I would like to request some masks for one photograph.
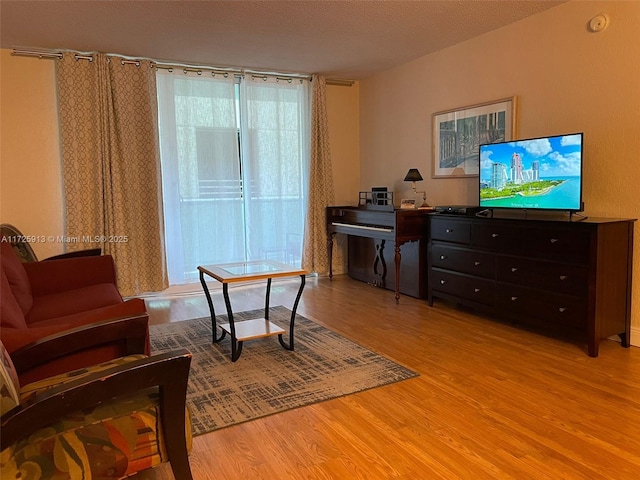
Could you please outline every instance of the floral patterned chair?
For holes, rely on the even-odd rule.
[[[124,320],[82,327],[45,339],[14,352],[9,356],[0,342],[0,408],[1,412],[0,463],[0,478],[27,480],[92,480],[121,479],[168,461],[177,480],[192,480],[188,457],[191,444],[191,425],[185,402],[191,354],[183,349],[152,356],[130,351],[130,355],[97,365],[20,386],[17,373],[25,366],[37,361],[46,361],[49,352],[60,356],[62,347],[81,348],[97,337],[116,334],[132,326]],[[135,342],[132,350],[143,350],[143,342]]]

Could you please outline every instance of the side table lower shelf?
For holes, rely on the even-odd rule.
[[[235,332],[237,341],[244,341],[277,335],[285,333],[285,330],[270,321],[263,318],[258,318],[239,322],[235,322]],[[228,322],[219,326],[220,328],[230,334],[231,334],[231,326]]]

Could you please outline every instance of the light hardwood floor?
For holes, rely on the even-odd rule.
[[[309,279],[297,312],[421,374],[418,378],[278,414],[196,437],[190,459],[195,480],[274,479],[575,479],[640,479],[640,347],[623,348],[615,341],[603,340],[598,358],[587,357],[585,344],[538,333],[491,320],[437,301],[432,309],[422,300],[402,296],[397,306],[392,292],[375,288],[341,275],[332,279]],[[169,300],[147,299],[152,323],[177,321],[209,314],[203,294]],[[265,285],[230,288],[231,299],[235,312],[263,307]],[[298,281],[274,283],[270,304],[291,307]],[[170,469],[164,466],[140,475],[140,479],[171,479]],[[224,312],[220,291],[212,295],[219,314]]]

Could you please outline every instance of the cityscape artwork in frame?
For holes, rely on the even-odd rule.
[[[479,148],[481,144],[509,141],[515,138],[516,96],[513,97],[435,113],[433,115],[433,159],[432,178],[472,177],[479,175]]]

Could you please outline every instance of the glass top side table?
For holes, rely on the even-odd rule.
[[[305,285],[307,271],[282,263],[269,260],[259,260],[221,264],[198,266],[199,276],[210,310],[212,325],[212,343],[219,343],[229,332],[231,339],[232,353],[231,358],[234,363],[238,359],[242,351],[243,342],[248,340],[277,335],[280,343],[286,350],[294,350],[294,329],[296,310]],[[228,284],[267,279],[265,302],[264,318],[235,322],[228,291]],[[271,282],[273,278],[288,277],[300,276],[301,281],[292,310],[289,328],[289,343],[285,342],[283,337],[285,330],[269,321],[269,305]],[[210,277],[222,283],[224,299],[228,317],[228,323],[220,325],[221,333],[218,337],[214,305],[205,279],[205,275]]]

